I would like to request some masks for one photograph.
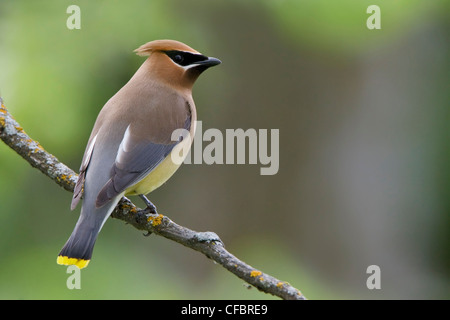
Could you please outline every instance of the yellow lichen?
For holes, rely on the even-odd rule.
[[[43,150],[43,148],[39,143],[35,149],[34,148],[34,153],[36,153]]]
[[[260,281],[264,281],[264,279],[262,276],[260,277],[259,278]]]
[[[282,281],[278,282],[276,286],[279,288],[282,288],[285,283],[286,282],[280,282]]]
[[[256,277],[262,275],[262,272],[261,271],[253,270],[252,272],[251,270],[251,274],[250,272],[251,277]]]
[[[127,210],[132,213],[136,213],[137,211],[136,207],[126,204],[122,204],[121,207],[124,209],[122,210]]]
[[[161,214],[160,213],[157,217],[151,216],[146,220],[149,222],[151,222],[152,226],[157,226],[161,224],[162,223],[163,215]]]

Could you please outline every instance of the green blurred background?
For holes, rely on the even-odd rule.
[[[169,1],[79,1],[0,1],[0,93],[8,109],[29,134],[63,162],[77,171],[94,120],[104,103],[126,83],[144,60],[131,51],[150,40],[167,38],[182,41],[205,54],[220,58],[223,64],[202,74],[193,91],[202,128],[280,129],[280,171],[274,176],[259,176],[260,165],[184,165],[169,182],[149,196],[161,212],[180,224],[196,230],[217,232],[231,252],[254,267],[290,283],[311,299],[450,299],[450,172],[449,87],[450,62],[449,1],[363,0]],[[0,299],[269,299],[273,297],[245,287],[242,281],[198,253],[158,236],[142,237],[142,233],[118,220],[110,219],[101,232],[90,266],[82,271],[81,290],[68,290],[66,268],[55,264],[56,255],[73,230],[79,211],[69,212],[70,195],[0,142]],[[366,8],[374,3],[381,7],[381,30],[368,30]],[[66,8],[73,3],[81,8],[81,30],[68,30]],[[378,265],[381,269],[381,290],[367,290],[367,266]]]

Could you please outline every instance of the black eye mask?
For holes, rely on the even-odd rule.
[[[175,50],[171,50],[169,51],[165,51],[166,56],[167,55],[177,64],[184,67],[187,66],[203,61],[208,60],[208,57],[205,56],[200,54],[196,54],[188,52]]]

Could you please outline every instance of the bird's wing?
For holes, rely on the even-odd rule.
[[[96,206],[101,207],[113,198],[140,181],[144,178],[153,170],[170,154],[172,150],[186,135],[180,134],[172,138],[172,133],[177,129],[184,129],[189,132],[191,125],[191,116],[189,108],[184,104],[184,112],[172,112],[165,110],[170,113],[160,119],[160,125],[156,125],[152,128],[150,123],[144,127],[142,125],[144,118],[138,125],[130,124],[127,128],[119,147],[116,159],[111,169],[110,178],[97,196]]]
[[[89,142],[83,157],[82,163],[80,168],[80,172],[78,176],[78,179],[74,188],[74,193],[71,204],[71,210],[74,210],[77,205],[82,197],[84,184],[85,181],[86,171],[92,155],[96,140],[97,136],[96,134]]]

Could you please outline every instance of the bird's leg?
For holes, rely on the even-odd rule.
[[[148,209],[151,214],[158,215],[156,207],[145,195],[142,194],[138,196],[144,201],[147,206]]]
[[[145,195],[141,194],[139,196],[144,202],[147,206],[147,210],[148,209],[150,214],[153,215],[158,215],[156,207]],[[145,234],[143,235],[147,237],[152,234],[152,232],[148,231],[147,234]]]

